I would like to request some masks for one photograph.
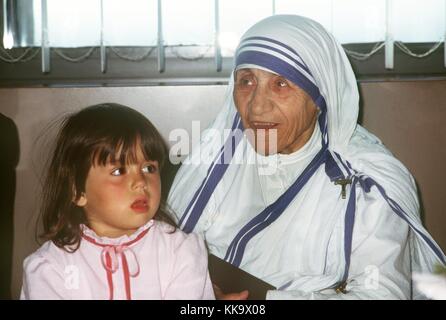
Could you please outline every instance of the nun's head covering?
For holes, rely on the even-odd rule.
[[[257,23],[244,34],[236,51],[236,69],[247,67],[265,69],[282,76],[291,81],[305,91],[310,96],[321,111],[320,117],[324,117],[327,109],[329,147],[340,149],[345,149],[354,131],[357,121],[359,96],[355,77],[349,62],[341,45],[318,23],[309,19],[292,15],[280,15],[267,18]],[[319,119],[320,129],[324,133],[324,119]]]

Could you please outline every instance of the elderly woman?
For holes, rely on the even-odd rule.
[[[275,286],[277,290],[268,290],[267,299],[407,299],[420,297],[416,290],[411,288],[411,273],[418,271],[431,271],[436,263],[444,264],[446,260],[441,250],[421,224],[415,183],[409,172],[382,144],[376,137],[357,124],[359,98],[356,79],[343,49],[321,25],[302,16],[280,15],[267,18],[257,23],[244,34],[236,52],[234,73],[229,86],[230,94],[216,119],[195,149],[179,170],[167,201],[176,213],[176,219],[183,230],[203,234],[210,252]]]

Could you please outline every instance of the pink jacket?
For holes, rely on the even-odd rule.
[[[89,227],[83,226],[83,237],[78,250],[73,253],[69,253],[57,247],[50,241],[46,242],[34,253],[25,259],[21,299],[211,299],[215,298],[207,267],[207,252],[202,239],[197,234],[186,234],[179,230],[171,233],[172,227],[162,222],[151,220],[130,236],[124,236],[113,239],[105,237],[98,237]]]

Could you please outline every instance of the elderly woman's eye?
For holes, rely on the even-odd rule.
[[[277,80],[276,84],[278,85],[276,86],[282,87],[286,87],[288,86],[288,82],[284,79],[280,79],[278,80]]]
[[[253,84],[253,82],[251,78],[245,77],[246,78],[242,78],[239,80],[239,84],[243,86],[249,86]]]

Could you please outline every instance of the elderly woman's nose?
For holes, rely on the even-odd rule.
[[[270,97],[271,93],[268,87],[259,85],[253,93],[253,94],[250,105],[251,112],[255,114],[260,114],[271,110],[272,108],[272,104],[270,100]]]

